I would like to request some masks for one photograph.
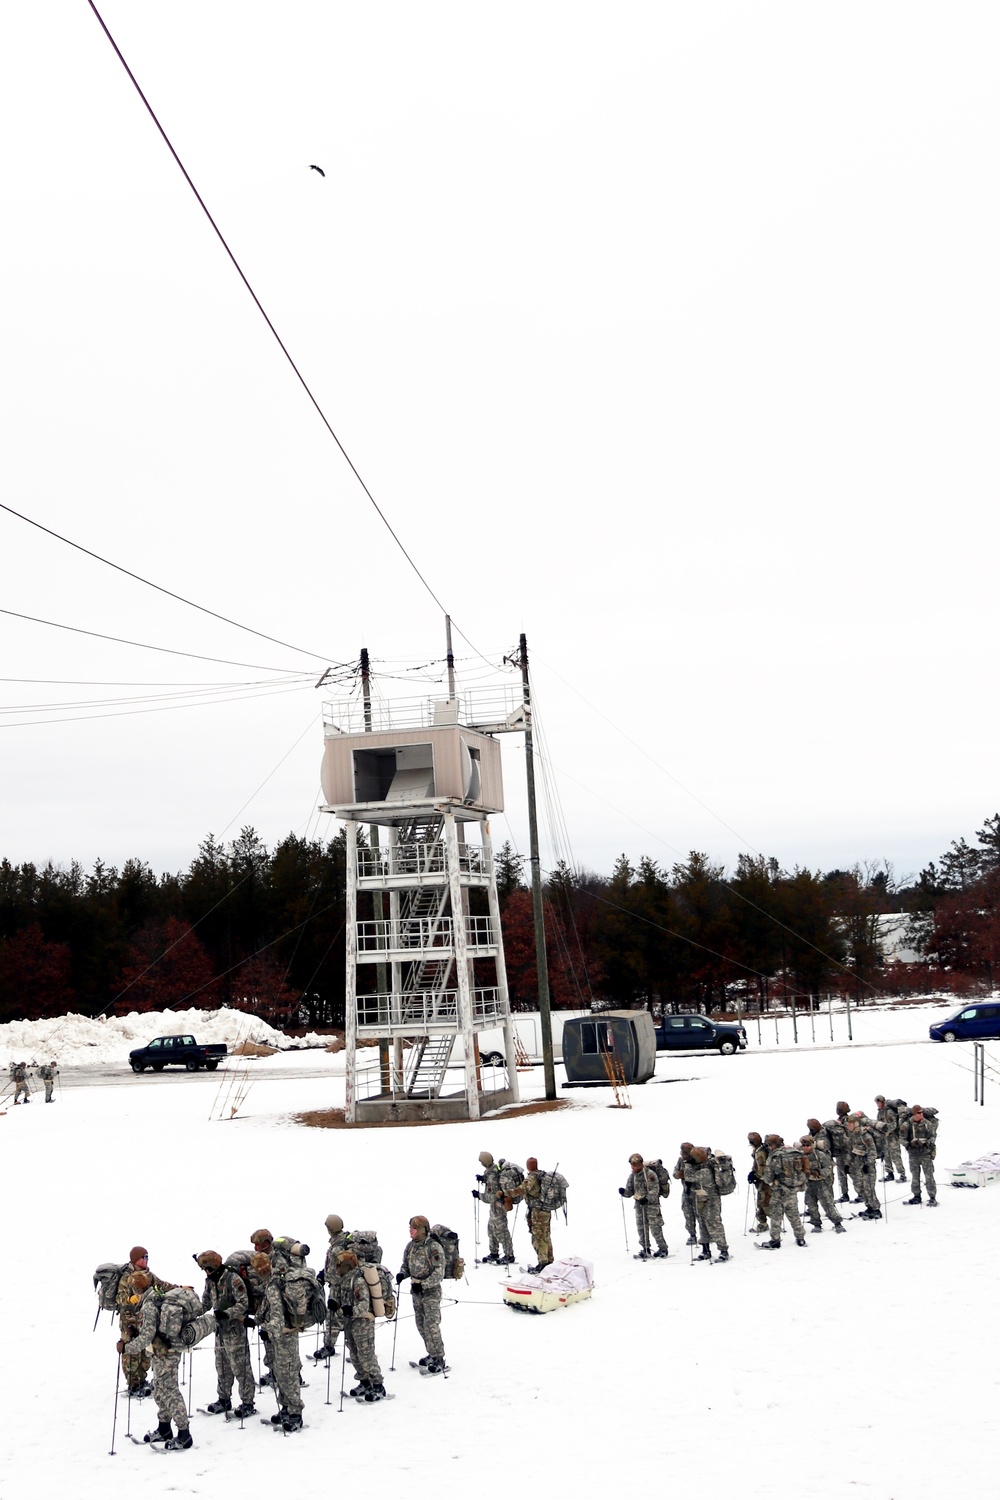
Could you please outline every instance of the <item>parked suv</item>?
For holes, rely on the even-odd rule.
[[[702,1015],[690,1014],[665,1016],[655,1029],[657,1051],[690,1050],[716,1050],[723,1055],[732,1055],[738,1050],[745,1049],[747,1044],[746,1032],[742,1026],[730,1023],[717,1023]]]
[[[943,1021],[929,1027],[930,1040],[949,1042],[966,1040],[1000,1039],[1000,1002],[985,1002],[962,1008]]]

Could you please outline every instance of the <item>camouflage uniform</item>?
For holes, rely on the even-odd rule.
[[[885,1174],[892,1174],[897,1179],[903,1182],[907,1181],[902,1158],[899,1134],[899,1119],[895,1108],[884,1101],[880,1105],[877,1112],[876,1129],[882,1140],[884,1169]]]
[[[488,1238],[490,1256],[495,1260],[504,1259],[510,1261],[514,1258],[513,1246],[508,1224],[508,1209],[505,1205],[512,1201],[503,1181],[503,1163],[499,1163],[484,1168],[482,1185],[477,1194],[478,1199],[489,1206]]]
[[[673,1172],[674,1179],[682,1181],[682,1211],[689,1244],[694,1244],[697,1240],[697,1217],[693,1189],[685,1176],[685,1169],[690,1163],[689,1157],[683,1154],[678,1159]]]
[[[140,1325],[141,1308],[144,1298],[134,1292],[131,1282],[131,1275],[134,1268],[131,1263],[120,1279],[116,1299],[119,1312],[119,1329],[121,1339],[125,1341],[126,1347],[121,1356],[122,1368],[129,1390],[134,1392],[144,1385],[151,1364],[151,1357],[148,1347],[138,1347],[130,1354],[128,1345],[135,1337]],[[149,1272],[152,1279],[152,1288],[162,1293],[172,1289],[174,1285],[164,1281]]]
[[[771,1193],[770,1187],[764,1180],[763,1175],[768,1155],[766,1147],[762,1144],[755,1146],[751,1145],[753,1182],[755,1193],[755,1222],[752,1234],[766,1231],[768,1227],[768,1215]]]
[[[805,1185],[801,1151],[781,1144],[770,1150],[764,1172],[765,1180],[771,1188],[770,1213],[770,1233],[772,1242],[780,1242],[783,1218],[787,1217],[797,1241],[804,1243],[804,1230],[798,1208],[798,1193]]]
[[[137,1331],[124,1349],[122,1359],[139,1360],[143,1358],[148,1362],[152,1350],[153,1388],[160,1424],[175,1423],[179,1431],[185,1431],[189,1425],[188,1412],[180,1390],[178,1374],[183,1348],[170,1346],[159,1334],[159,1319],[162,1296],[155,1283],[143,1293],[140,1300]]]
[[[365,1278],[362,1269],[358,1267],[339,1279],[343,1311],[345,1340],[352,1364],[359,1379],[381,1387],[383,1378],[375,1349],[375,1315],[372,1307],[371,1290]]]
[[[336,1256],[347,1247],[349,1235],[345,1229],[330,1236],[329,1244],[326,1255],[324,1279],[328,1298],[328,1310],[324,1330],[323,1347],[330,1356],[335,1352],[338,1333],[344,1329],[344,1322],[340,1281],[336,1269]]]
[[[838,1115],[825,1122],[822,1127],[826,1132],[830,1145],[830,1149],[836,1168],[840,1200],[849,1201],[849,1149],[846,1136],[845,1118]]]
[[[857,1118],[850,1116],[846,1129],[849,1153],[849,1172],[857,1197],[862,1200],[870,1213],[881,1214],[875,1189],[877,1155],[873,1135]]]
[[[668,1252],[663,1231],[663,1219],[659,1201],[660,1195],[660,1184],[658,1175],[654,1168],[644,1164],[637,1172],[634,1168],[630,1173],[623,1196],[633,1198],[637,1229],[642,1249],[648,1254],[650,1250],[650,1233],[655,1240],[658,1250],[664,1257]]]
[[[519,1196],[524,1197],[528,1214],[528,1225],[538,1268],[540,1269],[552,1263],[554,1258],[551,1240],[551,1212],[536,1205],[541,1192],[541,1173],[536,1170],[528,1173],[518,1191]]]
[[[13,1101],[15,1105],[20,1103],[20,1096],[23,1091],[25,1103],[30,1102],[30,1092],[26,1064],[14,1064],[11,1069],[11,1073],[15,1086]]]
[[[287,1325],[285,1308],[281,1290],[280,1277],[272,1273],[264,1282],[262,1303],[257,1323],[265,1336],[270,1359],[270,1368],[273,1374],[282,1409],[292,1416],[300,1416],[303,1409],[300,1387],[300,1372],[298,1332]]]
[[[921,1171],[924,1177],[929,1203],[936,1203],[936,1184],[933,1167],[933,1161],[936,1155],[937,1118],[924,1116],[923,1121],[917,1122],[909,1114],[903,1121],[900,1128],[900,1141],[906,1147],[909,1160],[913,1199],[919,1201],[921,1197]]]
[[[246,1286],[238,1271],[227,1264],[218,1276],[208,1275],[202,1298],[203,1309],[215,1312],[216,1324],[214,1351],[217,1380],[217,1394],[220,1401],[230,1401],[234,1382],[238,1382],[240,1398],[244,1405],[253,1405],[256,1387],[250,1357],[245,1320],[249,1313],[249,1299]]]
[[[685,1183],[690,1185],[696,1208],[700,1243],[704,1252],[708,1250],[709,1245],[714,1242],[720,1251],[728,1252],[728,1245],[721,1215],[721,1198],[717,1188],[712,1163],[714,1158],[710,1158],[700,1166],[690,1161],[685,1164]]]
[[[59,1071],[55,1064],[43,1064],[39,1069],[39,1077],[43,1080],[45,1088],[45,1102],[53,1102],[54,1081]]]
[[[834,1201],[833,1192],[834,1164],[828,1149],[824,1132],[822,1139],[815,1139],[812,1152],[806,1155],[807,1175],[805,1194],[805,1209],[814,1228],[822,1228],[821,1209],[830,1223],[842,1224],[842,1216]]]
[[[444,1362],[445,1355],[441,1332],[441,1288],[445,1267],[444,1250],[438,1242],[429,1238],[410,1240],[405,1249],[401,1269],[404,1277],[411,1277],[414,1312],[417,1330],[424,1343],[429,1357]]]

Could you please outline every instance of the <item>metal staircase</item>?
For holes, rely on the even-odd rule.
[[[456,1038],[454,1033],[425,1037],[415,1041],[409,1052],[404,1069],[404,1092],[408,1097],[433,1099],[439,1096]]]

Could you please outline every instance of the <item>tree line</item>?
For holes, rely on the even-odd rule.
[[[558,867],[545,882],[543,899],[552,1002],[557,1007],[654,1005],[665,1009],[756,1010],[816,1004],[829,992],[848,992],[857,1003],[942,987],[961,994],[992,986],[1000,957],[1000,818],[986,819],[971,845],[962,837],[905,888],[885,862],[829,871],[783,870],[776,860],[743,854],[731,874],[700,851],[666,870],[651,859],[619,859],[609,876]],[[314,841],[289,835],[270,850],[249,826],[229,844],[205,838],[186,872],[156,875],[147,862],[132,858],[119,869],[97,861],[92,870],[0,862],[0,1021],[56,1016],[71,1010],[92,1014],[229,1005],[283,1027],[331,1028],[344,1025],[345,835]],[[516,1009],[538,1006],[532,902],[521,859],[508,842],[497,853],[497,873],[509,989]],[[895,963],[887,951],[885,916],[905,912],[903,939],[918,957],[910,963]],[[358,914],[373,916],[367,896]]]

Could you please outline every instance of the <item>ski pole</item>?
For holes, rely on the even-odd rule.
[[[99,1304],[92,1331],[92,1332],[96,1331],[97,1324],[99,1317],[101,1309]]]
[[[127,1414],[126,1437],[131,1437],[131,1409],[132,1389],[129,1385],[127,1399]]]
[[[116,1352],[116,1374],[114,1406],[112,1440],[112,1445],[108,1456],[115,1456],[115,1437],[117,1421],[117,1413],[119,1393],[119,1384],[121,1373],[120,1363]]]
[[[478,1192],[476,1192],[474,1202],[474,1263],[477,1267],[479,1263],[479,1199]]]
[[[623,1225],[626,1253],[629,1249],[629,1243],[627,1227],[627,1222],[624,1196],[620,1198],[623,1217]]]
[[[747,1232],[749,1213],[749,1205],[751,1188],[751,1184],[748,1182],[747,1187],[745,1211],[745,1217],[743,1235],[746,1236]]]
[[[346,1351],[347,1349],[346,1328],[344,1334],[344,1343],[342,1359],[342,1369],[340,1399],[339,1414],[343,1412],[344,1391],[346,1370]]]
[[[397,1296],[396,1313],[393,1320],[394,1324],[394,1328],[390,1368],[391,1371],[395,1371],[395,1366],[394,1362],[395,1358],[396,1341],[398,1330],[399,1313],[398,1300],[398,1287],[397,1290]]]
[[[326,1401],[325,1403],[328,1407],[331,1403],[330,1398],[331,1372],[331,1365],[332,1361],[329,1353],[326,1360],[327,1372],[327,1382]]]

